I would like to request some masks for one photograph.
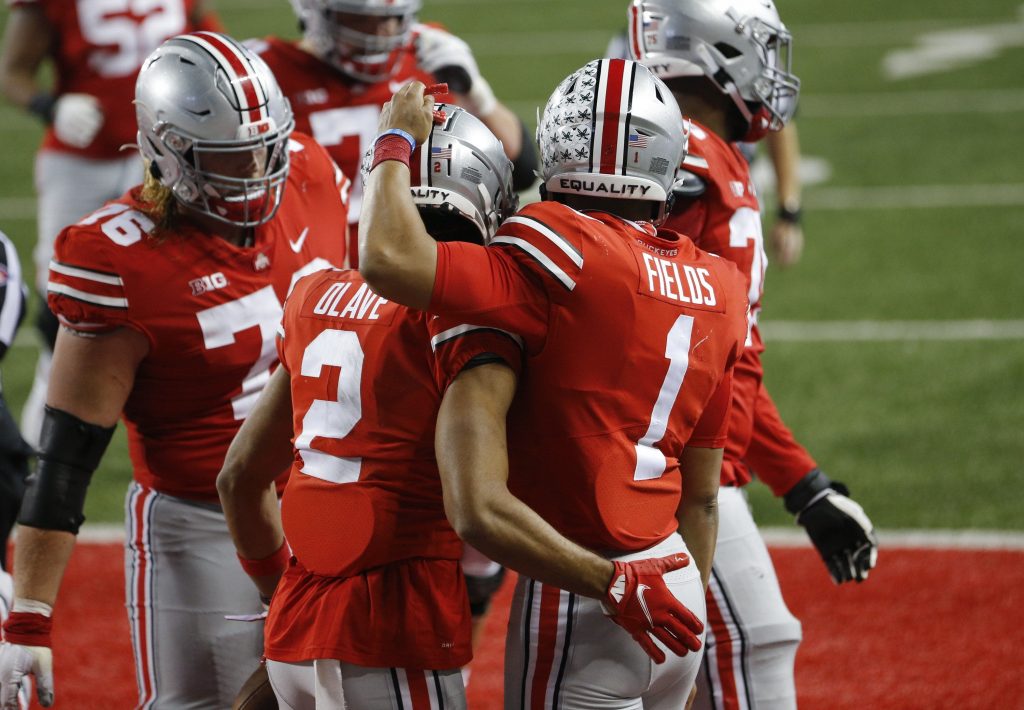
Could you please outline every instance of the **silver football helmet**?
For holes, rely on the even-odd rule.
[[[439,103],[434,108],[444,113],[444,120],[434,125],[427,141],[417,147],[410,158],[412,199],[423,215],[455,216],[463,218],[479,232],[479,241],[487,245],[503,221],[518,209],[518,196],[512,186],[512,163],[506,155],[502,144],[479,119],[461,107]],[[362,168],[362,179],[365,184],[372,163],[373,147],[365,153]]]
[[[629,13],[631,56],[649,67],[662,79],[687,76],[705,76],[723,93],[731,97],[751,130],[743,140],[756,140],[770,130],[779,131],[792,117],[796,109],[800,83],[791,68],[791,37],[771,0],[633,0]]]
[[[150,163],[151,174],[171,190],[177,201],[201,213],[235,226],[254,227],[269,221],[279,208],[289,167],[288,142],[294,123],[292,111],[269,68],[257,55],[228,36],[211,32],[198,32],[168,39],[145,60],[136,82],[135,101],[140,152]]]
[[[319,56],[346,74],[362,82],[375,83],[391,77],[400,64],[402,50],[411,46],[413,26],[422,4],[421,0],[292,0],[292,5],[302,24],[305,39]]]
[[[538,119],[537,140],[543,164],[541,174],[547,193],[567,193],[609,198],[652,201],[663,205],[656,220],[664,218],[664,208],[688,144],[689,129],[682,119],[678,105],[668,87],[647,68],[633,61],[612,58],[592,61],[563,80],[552,94]]]

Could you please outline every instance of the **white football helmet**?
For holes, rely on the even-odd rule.
[[[543,164],[541,174],[547,193],[566,193],[608,198],[653,201],[662,205],[655,221],[663,219],[665,206],[679,166],[686,154],[689,130],[681,117],[679,108],[669,88],[647,68],[633,61],[612,58],[592,61],[563,80],[548,100],[542,115],[538,117],[537,140]]]
[[[435,123],[427,140],[416,148],[410,159],[412,197],[432,235],[441,240],[446,240],[433,227],[439,225],[430,218],[436,215],[444,222],[447,216],[461,217],[479,233],[474,240],[487,245],[503,221],[518,209],[518,196],[512,186],[512,163],[506,155],[502,144],[478,118],[461,107],[440,103],[434,108],[445,113],[442,123]],[[362,179],[365,184],[374,153],[372,147],[365,153],[362,168]]]
[[[731,97],[749,127],[745,141],[757,140],[768,132],[780,130],[792,117],[796,109],[800,83],[791,70],[791,37],[771,0],[633,0],[629,12],[629,46],[632,57],[648,66],[662,79],[691,76],[705,76],[723,93]]]
[[[292,111],[269,68],[256,54],[231,38],[214,32],[198,32],[168,39],[145,60],[136,82],[135,101],[140,153],[150,162],[152,175],[171,190],[177,201],[201,213],[235,226],[254,227],[269,221],[279,208],[289,167],[288,142],[294,123]]]
[[[374,83],[388,79],[398,69],[403,51],[412,47],[412,29],[422,4],[421,0],[291,0],[303,28],[304,37],[318,55],[344,73],[360,81]],[[356,24],[366,23],[365,27],[353,26],[353,18]]]

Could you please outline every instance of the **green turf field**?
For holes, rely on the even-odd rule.
[[[783,15],[794,34],[795,68],[805,81],[799,125],[806,157],[829,168],[828,181],[805,189],[807,250],[801,263],[787,272],[769,268],[764,311],[767,380],[785,418],[830,474],[847,482],[880,527],[1024,529],[1019,490],[1024,478],[1024,136],[1024,7],[1019,0],[981,0],[976,3],[871,0],[847,4],[781,0]],[[563,75],[602,52],[608,36],[625,23],[623,0],[426,0],[422,18],[442,22],[470,43],[498,95],[532,124],[535,109]],[[0,111],[5,160],[0,161],[0,227],[18,242],[26,268],[35,231],[30,167],[40,132],[32,119],[5,105]],[[287,0],[212,0],[229,31],[240,37],[296,33]],[[122,437],[110,450],[92,488],[87,512],[91,521],[120,521],[123,489],[130,473]],[[4,363],[5,389],[16,411],[28,390],[35,353],[28,346],[16,348]],[[763,487],[755,484],[751,493],[759,520],[780,525],[789,520]],[[992,337],[980,338],[964,321],[981,321]],[[829,337],[821,336],[821,321],[830,321]],[[916,322],[884,330],[885,322]]]

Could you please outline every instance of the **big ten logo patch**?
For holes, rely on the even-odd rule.
[[[212,274],[203,276],[188,282],[193,296],[197,296],[207,292],[226,287],[229,283],[225,275],[221,272],[217,272]]]

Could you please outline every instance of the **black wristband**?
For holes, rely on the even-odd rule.
[[[782,204],[778,209],[776,217],[778,221],[794,224],[800,224],[803,210],[799,207],[793,208],[789,208]]]
[[[799,515],[806,507],[819,493],[832,487],[832,481],[819,469],[815,468],[807,474],[783,496],[786,509],[793,515]]]
[[[35,115],[48,125],[52,123],[54,118],[54,111],[57,98],[51,94],[44,92],[40,92],[31,98],[27,108],[29,112]]]

